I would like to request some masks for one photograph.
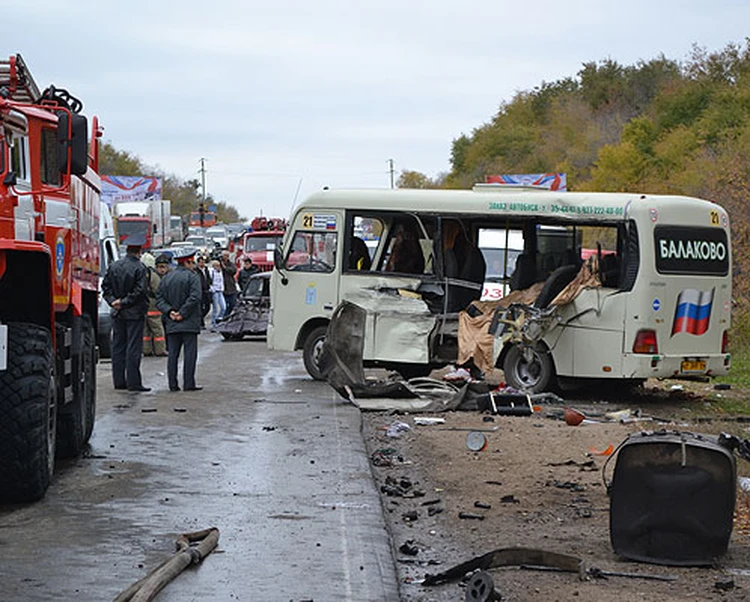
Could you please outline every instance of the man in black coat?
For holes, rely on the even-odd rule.
[[[201,299],[202,295],[200,278],[193,269],[195,250],[183,250],[176,256],[178,267],[162,279],[157,294],[157,306],[161,312],[167,316],[167,325],[166,332],[169,352],[167,366],[168,383],[170,391],[179,391],[178,378],[178,361],[183,345],[185,352],[183,367],[183,386],[185,391],[197,391],[203,389],[195,384],[195,373],[197,361],[198,339],[202,321],[201,310]]]
[[[114,388],[140,392],[151,390],[143,386],[140,369],[143,347],[143,333],[148,304],[147,268],[140,260],[141,247],[145,242],[145,235],[132,235],[126,239],[127,255],[110,265],[102,281],[102,295],[112,309],[112,371]]]

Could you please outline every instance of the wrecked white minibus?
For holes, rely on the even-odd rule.
[[[272,277],[272,311],[268,332],[268,346],[278,350],[303,350],[304,363],[312,378],[322,379],[319,360],[329,323],[339,305],[356,308],[363,316],[349,336],[363,367],[384,367],[411,379],[448,364],[466,364],[478,369],[502,368],[508,385],[534,392],[549,390],[561,379],[617,379],[635,384],[649,377],[690,377],[727,374],[730,364],[727,333],[730,326],[731,290],[731,247],[728,215],[720,205],[696,198],[618,193],[573,193],[477,185],[471,190],[324,190],[310,196],[293,213]],[[503,265],[489,265],[477,242],[504,237],[510,251],[523,240],[522,253],[494,254]],[[486,273],[501,274],[511,293],[498,300],[480,301]]]

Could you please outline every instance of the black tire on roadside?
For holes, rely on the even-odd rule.
[[[531,394],[549,391],[554,387],[556,382],[554,366],[549,351],[543,343],[538,343],[530,349],[531,358],[527,359],[523,349],[519,345],[514,345],[508,350],[503,363],[503,371],[506,383],[512,387],[520,390],[524,390]]]
[[[94,331],[89,316],[81,316],[80,321],[80,354],[72,356],[73,400],[59,411],[57,451],[59,456],[65,458],[78,456],[81,452],[92,434],[95,417],[96,393],[96,376]]]
[[[315,380],[322,381],[324,378],[320,365],[320,361],[327,330],[327,326],[319,326],[312,329],[305,340],[303,347],[303,361],[308,374]]]
[[[49,329],[34,324],[22,323],[8,323],[7,370],[0,372],[0,499],[4,502],[31,502],[42,498],[48,487],[54,470],[56,435],[56,400],[52,338]]]

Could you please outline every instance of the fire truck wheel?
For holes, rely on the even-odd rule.
[[[58,456],[63,457],[74,457],[80,454],[92,434],[95,416],[96,394],[95,339],[93,327],[89,316],[81,316],[80,321],[80,354],[73,356],[72,367],[73,389],[73,398],[71,402],[61,409],[59,417],[58,434]]]
[[[508,351],[503,362],[503,370],[506,383],[512,387],[532,394],[550,390],[554,383],[554,366],[548,349],[541,342],[535,345],[523,347],[514,344]]]
[[[56,400],[52,338],[49,329],[32,324],[10,323],[8,327],[7,370],[0,372],[0,499],[4,502],[30,502],[42,498],[47,488],[54,469],[56,429]]]
[[[327,330],[327,326],[318,326],[309,333],[305,341],[303,348],[303,359],[305,367],[310,376],[315,380],[322,380],[324,379],[320,366],[320,359]]]

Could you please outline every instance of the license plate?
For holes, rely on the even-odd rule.
[[[8,331],[8,327],[5,325],[0,325],[0,371],[3,371],[7,369],[7,351]]]
[[[686,360],[681,362],[681,372],[685,373],[700,372],[706,372],[706,362],[703,360]]]

